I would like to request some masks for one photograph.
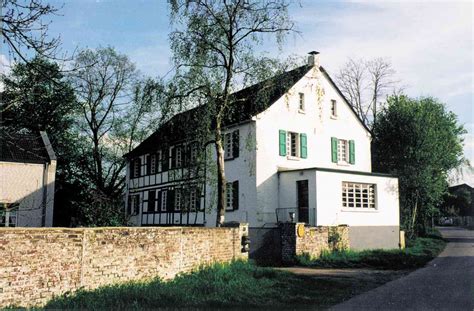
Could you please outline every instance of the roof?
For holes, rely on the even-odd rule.
[[[469,185],[465,183],[461,183],[463,184],[459,184],[454,186],[450,186],[449,189],[449,190],[453,191],[458,189],[459,188],[466,188],[472,191],[474,190],[474,188]]]
[[[227,126],[249,120],[254,116],[264,111],[286,93],[288,92],[291,87],[307,74],[312,67],[305,65],[275,76],[234,93],[231,96],[232,103],[225,114],[226,118],[223,121],[223,125]],[[128,158],[154,151],[157,145],[172,141],[176,141],[189,134],[189,130],[198,127],[198,123],[209,118],[206,118],[206,114],[211,113],[207,105],[203,105],[178,114],[173,117],[129,153],[124,156]]]
[[[0,161],[9,162],[34,163],[47,163],[56,158],[50,144],[45,132],[31,133],[9,132],[2,129],[0,137]]]
[[[252,119],[252,117],[266,110],[308,73],[312,66],[305,65],[295,69],[285,72],[241,90],[232,94],[231,99],[232,103],[225,114],[226,118],[222,121],[224,126],[241,123]],[[212,112],[206,104],[198,107],[185,111],[174,116],[140,144],[123,157],[129,158],[155,151],[157,145],[168,143],[166,142],[178,141],[190,134],[190,129],[197,129],[202,120],[208,120],[207,115]],[[337,86],[323,67],[319,67],[320,70],[343,99],[353,112],[356,117],[365,129],[370,133],[369,129],[363,122]]]

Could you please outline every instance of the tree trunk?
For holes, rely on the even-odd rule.
[[[220,122],[218,121],[216,126],[215,137],[216,141],[215,144],[217,159],[217,166],[218,170],[217,175],[217,209],[216,226],[221,227],[224,223],[225,216],[226,196],[226,181],[225,177],[224,156],[224,152],[222,142],[222,135],[221,131]]]

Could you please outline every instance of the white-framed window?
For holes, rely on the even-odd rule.
[[[132,174],[131,178],[135,178],[140,177],[141,169],[141,160],[140,158],[136,158],[131,162],[132,168],[131,172]]]
[[[189,206],[191,211],[195,211],[197,208],[197,192],[195,188],[193,188],[190,190],[189,197],[190,202]]]
[[[156,171],[157,173],[162,171],[162,152],[160,149],[156,154],[156,169],[157,167]]]
[[[300,111],[304,112],[305,110],[305,98],[304,93],[299,93],[299,111]]]
[[[299,134],[297,133],[292,132],[288,132],[287,137],[287,155],[291,157],[299,157],[300,144],[299,139]]]
[[[224,134],[224,159],[233,159],[239,157],[240,139],[239,134],[239,130],[235,130]]]
[[[197,143],[191,143],[190,148],[190,158],[189,158],[191,163],[195,163],[197,159],[198,150],[197,145]]]
[[[331,107],[330,105],[331,111],[331,117],[336,118],[337,118],[337,104],[336,100],[332,99],[331,102]]]
[[[342,182],[342,205],[343,209],[349,209],[372,210],[376,209],[376,184],[361,183],[347,182]]]
[[[17,211],[19,207],[19,203],[0,203],[0,227],[16,227],[17,225]]]
[[[226,185],[226,210],[231,211],[234,209],[233,206],[233,184],[232,182],[228,182]]]
[[[139,210],[140,196],[137,194],[133,194],[135,195],[130,195],[129,197],[128,214],[131,215],[137,215]]]
[[[348,141],[343,139],[338,139],[338,143],[337,145],[338,151],[337,149],[338,155],[338,162],[341,163],[348,163],[348,153],[349,149],[348,145]]]
[[[167,190],[162,190],[161,192],[161,196],[160,209],[162,212],[166,212],[167,210]]]
[[[182,206],[182,194],[180,189],[175,189],[175,201],[174,208],[176,211],[180,211]]]
[[[225,159],[229,159],[232,158],[232,133],[226,133],[224,137],[224,157]]]
[[[182,160],[183,158],[182,149],[181,147],[177,147],[176,150],[176,167],[182,167]]]
[[[157,172],[156,167],[157,161],[156,157],[157,159],[157,154],[152,154],[150,158],[151,163],[150,164],[150,169],[152,174],[155,174]]]

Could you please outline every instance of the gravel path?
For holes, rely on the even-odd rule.
[[[443,236],[449,242],[442,253],[425,267],[396,280],[353,298],[341,304],[335,306],[330,310],[465,310],[474,311],[474,231],[451,227],[449,228],[439,228]]]

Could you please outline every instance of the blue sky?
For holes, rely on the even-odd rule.
[[[382,57],[389,59],[397,71],[397,76],[410,96],[434,96],[445,102],[450,110],[454,111],[469,131],[465,146],[466,157],[474,164],[474,139],[473,28],[473,1],[393,1],[347,2],[302,0],[291,8],[291,14],[302,36],[290,36],[283,48],[283,56],[292,54],[303,55],[312,50],[321,51],[321,64],[334,74],[349,57],[363,57],[367,58]],[[64,50],[71,52],[76,48],[91,48],[110,45],[129,56],[144,74],[152,76],[161,76],[171,69],[168,35],[170,27],[166,0],[69,0],[61,1],[51,0],[52,5],[62,6],[61,16],[52,17],[50,35],[61,35]],[[272,53],[278,53],[276,46],[268,45],[262,50]]]

